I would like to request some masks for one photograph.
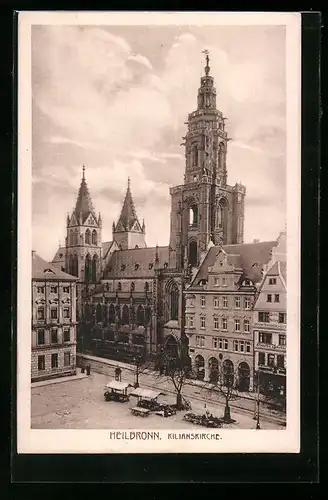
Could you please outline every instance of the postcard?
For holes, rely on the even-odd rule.
[[[300,216],[301,166],[300,162],[301,14],[294,13],[164,12],[19,12],[18,16],[18,229],[17,336],[17,453],[263,453],[300,451]]]

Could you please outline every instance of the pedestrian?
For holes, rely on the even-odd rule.
[[[117,381],[121,381],[121,375],[122,371],[120,367],[118,365],[117,368],[115,370],[115,380]]]

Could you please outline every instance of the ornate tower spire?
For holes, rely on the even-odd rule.
[[[94,217],[96,221],[97,219],[92,203],[91,198],[85,177],[85,167],[83,164],[82,171],[82,178],[78,194],[77,200],[74,211],[76,219],[78,220],[80,224],[84,224],[85,221],[91,213]]]
[[[131,191],[131,181],[129,176],[127,189],[122,208],[119,219],[115,227],[113,223],[113,237],[119,246],[123,249],[140,247],[141,248],[146,247],[144,236],[144,227],[141,226],[138,219]]]

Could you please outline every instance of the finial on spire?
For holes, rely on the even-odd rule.
[[[82,171],[82,179],[85,180],[85,167],[83,164]]]
[[[208,75],[210,70],[209,61],[209,52],[206,48],[205,50],[201,52],[206,55],[206,63],[205,72],[206,76]]]

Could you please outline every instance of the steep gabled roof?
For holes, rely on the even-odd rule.
[[[73,280],[77,280],[78,278],[62,271],[55,265],[46,261],[34,252],[32,252],[32,279],[53,280],[61,280],[66,281]]]
[[[103,242],[102,245],[103,255],[103,259],[105,259],[107,254],[113,243],[113,241],[109,241],[107,242]]]
[[[140,229],[140,233],[142,231],[137,216],[131,191],[130,182],[130,177],[128,180],[128,185],[120,216],[116,226],[115,232],[131,231],[134,227],[136,222]],[[136,230],[139,231],[139,229]]]
[[[197,285],[203,280],[208,280],[208,268],[214,265],[217,256],[221,248],[227,255],[228,261],[237,268],[242,270],[244,276],[256,283],[260,281],[262,276],[261,273],[264,263],[265,264],[270,260],[272,249],[277,243],[276,241],[271,241],[267,242],[261,242],[257,243],[241,244],[218,246],[214,246],[210,248],[204,260],[201,265],[193,283],[192,286]]]
[[[118,279],[122,278],[151,278],[155,276],[154,271],[155,267],[156,247],[147,247],[149,248],[144,248],[121,250],[115,251],[111,257],[107,266],[104,272],[104,279],[114,278]],[[158,252],[159,264],[160,268],[164,267],[164,263],[168,263],[169,255],[169,247],[157,247]]]
[[[82,223],[84,223],[89,215],[91,213],[97,222],[96,215],[92,203],[91,198],[85,177],[85,167],[83,167],[83,174],[78,194],[77,200],[74,211],[77,221],[79,221],[80,214],[82,214]]]

